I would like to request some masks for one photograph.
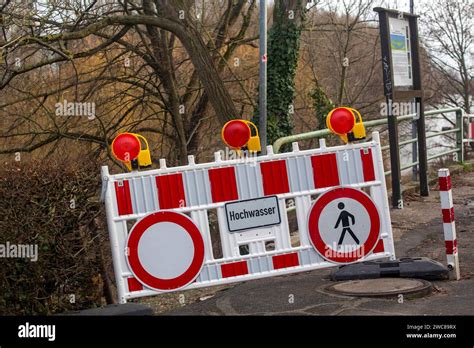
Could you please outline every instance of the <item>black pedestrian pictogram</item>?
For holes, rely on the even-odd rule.
[[[359,245],[359,240],[355,235],[351,229],[350,226],[355,224],[355,217],[347,211],[343,210],[345,207],[344,203],[340,202],[339,204],[338,202],[338,208],[342,211],[339,216],[335,226],[334,228],[337,229],[341,222],[343,228],[338,244],[339,247],[342,243],[344,239],[346,232],[349,232],[355,242]],[[352,221],[352,225],[349,220],[350,218]]]

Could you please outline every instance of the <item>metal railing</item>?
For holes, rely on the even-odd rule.
[[[455,153],[457,154],[455,160],[458,162],[463,162],[464,158],[463,143],[466,142],[463,138],[463,109],[458,107],[454,108],[450,108],[430,110],[424,113],[426,120],[442,114],[443,118],[445,113],[455,113],[456,116],[455,127],[452,129],[431,133],[426,135],[426,139],[456,133],[456,147],[452,149],[431,155],[427,155],[428,162]],[[322,138],[332,134],[327,128],[323,130],[319,130],[288,136],[277,139],[273,145],[273,149],[274,153],[278,153],[283,145],[294,142],[313,139]],[[388,120],[385,116],[384,118],[364,122],[366,129],[387,124]],[[397,119],[398,123],[409,120],[413,120],[416,116],[416,112],[412,114],[398,116]],[[402,165],[399,169],[404,170],[414,167],[418,165],[418,160],[410,163]],[[418,142],[418,138],[413,138],[405,141],[399,142],[399,147]],[[382,147],[382,151],[389,149],[389,144]],[[390,175],[392,171],[386,171],[385,176]]]

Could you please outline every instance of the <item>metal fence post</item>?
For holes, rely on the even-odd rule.
[[[456,126],[459,130],[456,134],[456,147],[458,151],[456,152],[457,156],[457,161],[460,162],[464,162],[464,146],[463,142],[464,134],[464,127],[463,112],[462,110],[458,110],[455,112],[456,116]]]

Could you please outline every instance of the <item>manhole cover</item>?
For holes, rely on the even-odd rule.
[[[359,297],[386,297],[397,296],[400,294],[407,294],[421,296],[431,293],[432,287],[431,283],[420,279],[398,278],[378,278],[374,279],[356,280],[336,283],[327,287],[326,290],[336,294]]]

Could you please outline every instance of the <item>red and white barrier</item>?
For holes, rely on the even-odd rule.
[[[379,135],[375,131],[370,142],[328,147],[322,141],[318,149],[300,150],[295,142],[291,153],[273,154],[271,146],[267,148],[267,156],[225,160],[220,152],[216,152],[214,163],[196,163],[191,155],[188,165],[170,168],[160,159],[160,169],[111,175],[106,167],[102,167],[103,190],[119,300],[122,304],[129,299],[169,292],[231,283],[337,266],[341,264],[386,258],[395,259],[395,255]],[[286,207],[290,200],[295,206],[300,244],[292,245]],[[218,241],[221,247],[222,258],[213,254],[213,245]],[[218,227],[219,239],[212,241],[211,230]],[[217,217],[217,224],[211,221]]]
[[[439,169],[438,174],[439,179],[440,197],[442,212],[444,234],[448,268],[454,272],[456,280],[460,279],[459,261],[456,234],[454,211],[451,186],[451,179],[449,169]]]

